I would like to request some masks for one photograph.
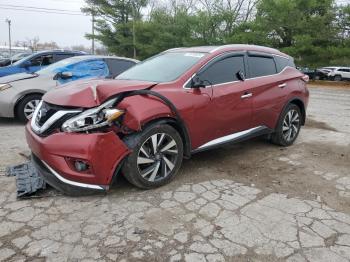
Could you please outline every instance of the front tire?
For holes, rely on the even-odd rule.
[[[340,75],[336,75],[335,77],[334,75],[334,81],[342,81],[342,77]]]
[[[180,134],[172,127],[165,124],[159,124],[155,123],[147,127],[141,132],[127,137],[124,141],[133,151],[127,158],[122,168],[122,172],[128,181],[139,188],[146,189],[155,188],[169,183],[174,177],[181,166],[183,157],[183,144]]]
[[[33,95],[29,95],[24,97],[18,104],[16,108],[16,115],[18,119],[22,122],[27,122],[32,117],[34,112],[42,97],[41,95],[35,94]]]
[[[284,110],[281,115],[276,128],[275,133],[272,134],[271,141],[275,144],[282,146],[288,146],[292,145],[298,136],[300,131],[302,117],[300,109],[297,105],[293,104],[289,104]]]

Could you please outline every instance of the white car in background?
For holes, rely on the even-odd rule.
[[[333,80],[335,81],[350,80],[350,67],[333,67],[331,71],[328,73],[328,77]]]

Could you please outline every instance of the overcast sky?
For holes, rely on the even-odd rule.
[[[29,38],[39,37],[40,42],[44,42],[55,41],[59,46],[63,47],[82,44],[90,48],[91,44],[90,41],[85,38],[84,35],[91,32],[91,17],[78,15],[68,15],[48,13],[42,13],[17,10],[10,10],[5,8],[19,8],[14,6],[24,6],[54,9],[59,9],[76,11],[80,12],[80,8],[84,6],[84,0],[0,0],[0,45],[8,44],[8,26],[4,19],[9,18],[12,22],[12,44],[16,41],[23,41]]]
[[[91,17],[81,15],[69,15],[61,14],[32,12],[20,10],[10,10],[11,8],[18,9],[18,6],[34,7],[54,9],[70,10],[74,12],[80,12],[80,8],[84,6],[84,0],[0,0],[0,45],[8,44],[8,28],[5,19],[8,18],[12,21],[12,44],[16,41],[24,41],[30,38],[39,37],[40,42],[44,42],[55,41],[59,46],[64,47],[75,45],[82,45],[90,47],[91,43],[84,36],[86,32],[91,33]],[[337,3],[349,3],[350,0],[337,0]]]

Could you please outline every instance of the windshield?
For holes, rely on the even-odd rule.
[[[167,82],[175,80],[190,68],[198,62],[201,58],[205,56],[205,53],[193,52],[188,53],[184,52],[169,52],[167,53],[163,53],[150,58],[138,64],[116,77],[116,79],[131,80],[136,80],[158,82]]]
[[[61,68],[63,68],[67,66],[81,61],[85,59],[86,59],[86,57],[82,57],[76,56],[77,57],[72,57],[64,59],[58,62],[52,64],[36,72],[36,73],[40,75],[45,74],[53,74],[59,72]]]

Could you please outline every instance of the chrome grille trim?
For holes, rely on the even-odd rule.
[[[62,117],[67,114],[78,113],[83,112],[80,110],[62,110],[58,111],[51,116],[41,127],[36,123],[36,119],[41,108],[43,103],[43,101],[40,101],[33,114],[33,116],[31,120],[31,127],[34,132],[38,134],[42,134],[44,132],[49,128],[58,120]]]

